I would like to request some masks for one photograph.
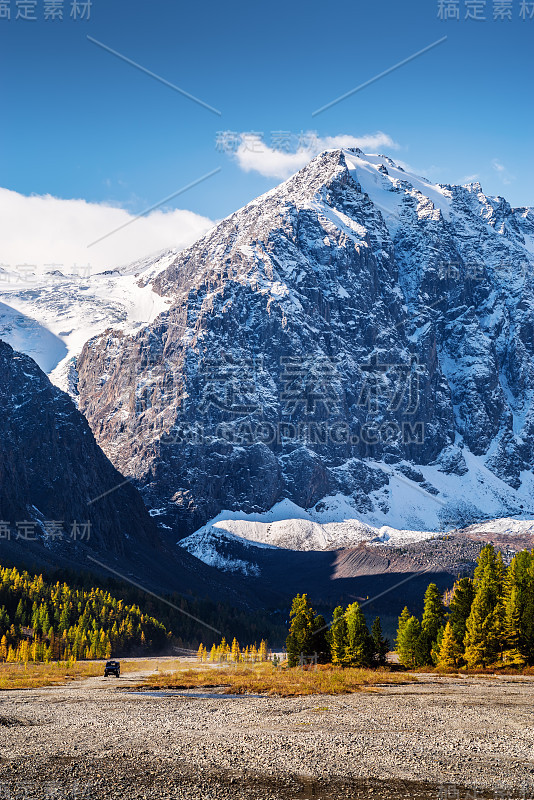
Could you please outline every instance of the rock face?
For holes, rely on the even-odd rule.
[[[0,518],[3,522],[0,553],[17,545],[19,550],[44,546],[57,555],[81,545],[91,552],[107,553],[110,557],[124,556],[134,541],[138,546],[155,547],[157,532],[137,490],[118,473],[98,446],[87,422],[66,394],[54,387],[32,359],[15,351],[0,339]]]
[[[54,386],[31,358],[15,351],[0,339],[0,564],[5,566],[13,564],[33,570],[60,568],[98,574],[104,579],[110,576],[109,571],[157,592],[175,592],[202,597],[212,596],[240,607],[253,608],[264,602],[273,602],[269,590],[260,595],[234,576],[229,578],[195,558],[183,549],[166,546],[137,489],[116,470],[97,444],[88,424],[68,395]]]
[[[385,156],[366,156],[358,150],[324,152],[286,182],[227,218],[197,243],[177,256],[154,280],[152,289],[173,302],[154,322],[132,336],[110,331],[86,343],[77,365],[79,404],[101,446],[119,471],[134,478],[153,514],[182,537],[224,509],[264,511],[285,497],[306,509],[333,495],[344,495],[358,518],[383,525],[395,510],[405,528],[434,529],[450,524],[458,526],[482,517],[531,513],[534,452],[534,293],[534,214],[532,209],[513,209],[501,198],[485,197],[480,186],[436,186],[401,169]],[[417,515],[400,510],[403,501],[395,487],[408,490],[423,503]]]

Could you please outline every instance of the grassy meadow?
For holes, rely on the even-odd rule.
[[[306,669],[281,667],[275,668],[269,663],[261,663],[254,665],[226,665],[222,668],[205,667],[191,668],[184,668],[174,671],[166,671],[149,677],[138,687],[163,690],[224,687],[226,694],[263,694],[287,697],[321,694],[346,694],[364,690],[371,690],[387,684],[400,685],[417,679],[406,673],[381,669],[338,668],[327,665]]]

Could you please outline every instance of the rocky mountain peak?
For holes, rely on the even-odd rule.
[[[401,169],[391,159],[354,150],[325,151],[287,181],[223,220],[194,245],[176,256],[152,283],[153,290],[170,301],[169,307],[140,332],[125,336],[112,331],[88,342],[78,362],[80,404],[99,442],[116,466],[139,481],[149,507],[170,529],[191,532],[223,509],[263,512],[285,497],[305,508],[343,495],[359,520],[374,525],[396,523],[407,528],[432,530],[492,515],[525,514],[531,506],[534,453],[533,291],[534,231],[532,216],[469,187],[437,185]]]

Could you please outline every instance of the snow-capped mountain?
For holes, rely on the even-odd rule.
[[[266,512],[285,499],[329,523],[333,503],[344,520],[356,520],[363,526],[430,532],[492,518],[533,516],[534,412],[534,211],[528,208],[514,209],[502,198],[487,197],[477,183],[466,186],[437,185],[403,170],[387,157],[365,155],[359,150],[324,151],[292,178],[222,221],[196,244],[177,255],[147,286],[167,307],[137,332],[108,331],[87,342],[77,363],[79,403],[103,449],[118,469],[135,479],[153,515],[174,534],[190,534],[225,510],[247,514]]]
[[[86,267],[75,268],[69,273],[57,269],[49,270],[30,265],[24,270],[22,266],[12,269],[0,268],[0,337],[15,349],[32,357],[56,385],[76,398],[76,358],[87,340],[111,327],[125,331],[134,331],[151,322],[168,305],[161,296],[152,291],[149,282],[176,258],[178,250],[170,250],[151,258],[146,258],[125,267],[99,273]]]

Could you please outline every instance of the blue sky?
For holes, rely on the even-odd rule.
[[[320,3],[271,1],[268,5],[246,2],[185,4],[169,0],[93,0],[90,20],[70,19],[71,0],[64,0],[64,20],[43,20],[43,0],[37,0],[37,21],[15,19],[17,0],[11,0],[11,19],[0,19],[0,87],[4,120],[0,130],[0,186],[24,194],[43,194],[120,205],[136,213],[219,167],[222,171],[168,203],[167,208],[185,208],[212,219],[221,218],[280,181],[265,175],[269,152],[250,159],[254,168],[246,172],[235,157],[216,149],[218,131],[263,133],[267,145],[274,131],[315,131],[319,137],[384,135],[391,144],[377,148],[439,183],[478,179],[487,193],[504,195],[515,205],[534,205],[533,112],[532,95],[534,19],[520,19],[521,0],[511,0],[513,20],[493,20],[494,0],[486,0],[485,21],[465,20],[465,0],[458,1],[460,20],[439,20],[437,0]],[[314,118],[313,111],[443,37],[448,40]],[[220,117],[87,40],[89,35],[221,111]]]

